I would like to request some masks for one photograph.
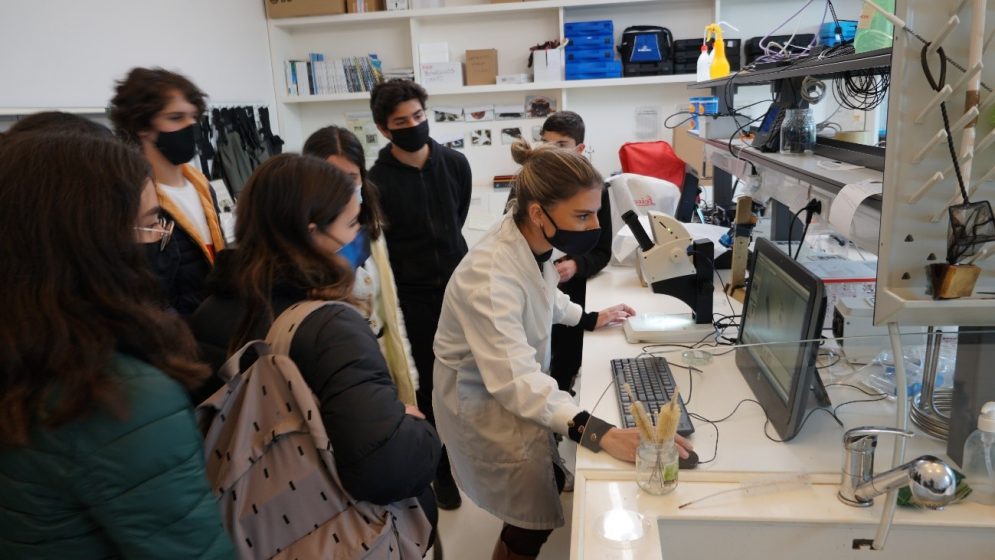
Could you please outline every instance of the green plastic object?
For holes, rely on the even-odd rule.
[[[857,54],[891,47],[893,43],[894,26],[889,20],[871,6],[865,4],[861,13],[854,41],[854,47]],[[875,4],[890,13],[895,13],[895,0],[870,0]]]

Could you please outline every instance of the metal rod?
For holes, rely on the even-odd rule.
[[[888,326],[895,366],[896,400],[897,405],[896,418],[896,428],[907,431],[909,421],[907,387],[907,379],[904,362],[901,338],[897,323],[891,322]],[[886,502],[872,546],[873,550],[880,550],[884,548],[893,520],[897,502],[898,489],[887,492]],[[903,464],[905,452],[906,438],[898,437],[893,452],[891,469]]]

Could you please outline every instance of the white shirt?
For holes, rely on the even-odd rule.
[[[196,229],[196,233],[202,242],[209,246],[214,246],[204,209],[201,203],[200,195],[194,186],[189,180],[185,180],[184,186],[176,187],[160,183],[160,192],[168,197],[183,213]]]

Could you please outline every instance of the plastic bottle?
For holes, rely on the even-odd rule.
[[[710,67],[710,79],[719,79],[730,75],[730,65],[725,53],[725,47],[721,27],[717,22],[706,26],[706,42],[710,37],[714,37],[712,60]]]
[[[988,402],[983,406],[979,415],[977,430],[971,433],[965,442],[963,458],[963,470],[967,483],[973,489],[968,499],[977,503],[995,506],[995,402]]]
[[[699,82],[710,80],[710,70],[712,62],[712,56],[709,52],[707,43],[703,43],[701,47],[701,53],[697,59],[696,74],[696,80]]]
[[[854,46],[856,53],[860,53],[892,47],[894,29],[893,24],[872,6],[864,4],[861,13],[854,41]],[[895,0],[871,0],[875,4],[889,13],[895,13]]]

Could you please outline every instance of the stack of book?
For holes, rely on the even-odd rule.
[[[309,53],[307,60],[290,60],[285,62],[286,84],[287,96],[299,96],[322,95],[371,91],[374,86],[384,81],[384,76],[379,58],[375,53],[364,57],[345,57],[334,59],[319,53]]]

